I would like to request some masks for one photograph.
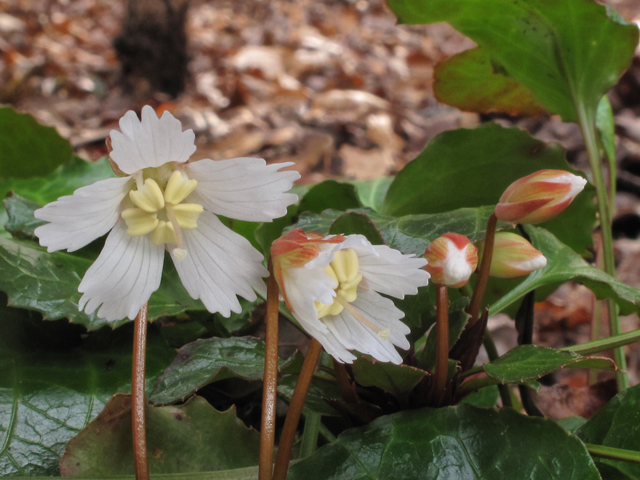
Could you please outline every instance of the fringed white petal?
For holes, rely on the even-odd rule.
[[[194,132],[190,129],[183,132],[181,122],[166,110],[159,119],[151,106],[145,106],[142,110],[142,120],[140,121],[134,111],[129,111],[121,118],[119,123],[121,131],[114,130],[110,131],[112,150],[110,157],[125,174],[132,174],[145,168],[158,167],[168,162],[185,163],[196,150]]]
[[[248,240],[229,229],[212,213],[205,211],[198,218],[198,228],[191,230],[183,230],[184,248],[188,255],[181,261],[171,254],[181,281],[192,298],[201,300],[209,312],[218,312],[227,318],[232,312],[241,313],[241,307],[237,297],[238,294],[251,302],[257,298],[253,288],[264,290],[266,288],[262,277],[268,276],[268,271],[261,263],[264,258],[251,244]]]
[[[430,275],[422,267],[428,263],[424,258],[405,255],[398,251],[385,246],[372,246],[372,250],[354,247],[358,255],[360,270],[370,289],[388,295],[402,299],[407,294],[417,294],[418,287],[427,286]]]
[[[98,309],[97,315],[109,321],[116,321],[127,317],[133,321],[141,307],[149,300],[152,293],[159,288],[161,279],[164,256],[164,249],[162,245],[154,245],[148,235],[134,237],[127,234],[125,220],[119,220],[107,238],[102,252],[87,271],[78,289],[83,295],[79,302],[79,309],[91,314]]]
[[[294,181],[301,177],[297,171],[278,171],[279,169],[293,165],[293,163],[284,163],[268,165],[262,158],[236,158],[218,161],[206,159],[187,164],[184,169],[189,178],[197,180],[198,184],[189,201],[202,204],[206,210],[234,219],[258,222],[267,222],[285,215],[288,206],[298,201],[297,195],[286,192],[291,189]]]
[[[107,233],[117,222],[120,214],[120,204],[129,190],[133,181],[130,177],[124,177],[101,180],[89,186],[79,188],[71,196],[64,196],[40,209],[34,212],[35,218],[50,222],[35,229],[35,234],[39,239],[41,245],[46,246],[49,252],[66,249],[70,252],[78,250],[91,242]]]
[[[406,350],[411,346],[406,337],[410,332],[410,328],[401,320],[406,314],[396,307],[392,300],[386,298],[371,290],[359,289],[358,296],[352,305],[373,323],[383,329],[388,328],[390,332],[388,339],[382,342],[388,341],[400,348]]]
[[[340,314],[328,317],[324,317],[323,319],[329,330],[342,345],[346,350],[356,350],[362,353],[369,354],[379,361],[398,364],[402,363],[402,358],[388,339],[383,339],[375,332],[361,323],[349,313],[345,308]],[[363,314],[362,310],[356,305],[357,300],[351,305]],[[366,316],[374,324],[379,323],[373,318]]]

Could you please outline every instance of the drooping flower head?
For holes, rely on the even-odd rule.
[[[493,254],[490,269],[490,275],[499,278],[513,278],[529,274],[546,266],[547,260],[542,253],[533,247],[529,241],[522,237],[514,233],[506,232],[498,232],[495,236]]]
[[[159,119],[151,107],[144,106],[141,121],[132,110],[120,119],[120,131],[110,131],[110,159],[120,177],[98,181],[35,211],[35,218],[50,222],[34,230],[41,243],[50,252],[63,249],[71,252],[81,248],[110,231],[101,254],[87,271],[79,286],[82,293],[78,308],[90,314],[97,310],[98,316],[112,322],[126,317],[133,319],[160,284],[165,250],[169,252],[181,280],[191,297],[201,300],[209,311],[227,315],[241,310],[237,295],[253,301],[256,297],[253,287],[264,289],[263,279],[268,273],[261,263],[263,256],[244,238],[223,225],[216,215],[249,221],[269,221],[284,215],[288,206],[297,201],[297,195],[285,193],[300,176],[296,171],[277,171],[293,163],[267,165],[263,159],[239,158],[221,161],[203,160],[187,163],[196,149],[193,130],[182,131],[181,123],[166,111]]]
[[[344,363],[351,363],[356,357],[349,352],[354,350],[371,355],[378,360],[398,364],[403,361],[393,345],[406,349],[410,346],[405,336],[411,331],[400,319],[405,315],[391,301],[380,294],[401,298],[408,294],[416,294],[418,287],[428,285],[429,274],[423,270],[426,260],[403,254],[386,246],[374,246],[362,235],[340,235],[323,237],[314,233],[307,234],[297,228],[274,242],[271,251],[275,275],[286,302],[296,318],[309,334],[318,340],[330,355]]]
[[[499,220],[515,223],[530,224],[538,224],[551,219],[561,213],[583,189],[586,184],[586,179],[562,170],[542,170],[519,179],[510,185],[502,195],[495,210],[495,214]]]
[[[455,288],[459,288],[466,284],[472,274],[476,269],[478,261],[477,249],[465,236],[455,233],[448,233],[433,241],[425,251],[425,257],[429,263],[425,266],[425,270],[430,273],[432,282]]]

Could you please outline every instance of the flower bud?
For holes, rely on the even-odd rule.
[[[587,181],[583,178],[562,170],[541,170],[513,182],[503,193],[495,210],[495,215],[499,220],[513,223],[536,224],[544,222],[551,219],[563,211],[583,189]]]
[[[516,234],[507,232],[498,232],[495,236],[494,247],[490,270],[490,275],[494,277],[503,278],[512,278],[525,275],[542,268],[547,264],[547,260],[541,252],[537,250],[524,238]]]
[[[469,279],[471,275],[475,270],[478,262],[477,248],[464,236],[456,233],[448,233],[436,239],[425,251],[425,257],[429,263],[423,268],[430,273],[433,282],[456,288],[463,286]]]

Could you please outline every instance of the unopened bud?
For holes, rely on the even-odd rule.
[[[536,224],[549,220],[561,213],[583,189],[587,181],[583,178],[562,170],[541,170],[520,179],[511,184],[502,195],[495,210],[495,215],[499,220],[513,223]]]
[[[449,287],[457,288],[463,286],[469,279],[471,275],[475,270],[478,262],[477,249],[465,236],[454,233],[448,233],[436,239],[425,251],[425,257],[429,263],[423,268],[431,274],[432,281]]]
[[[547,260],[541,252],[537,250],[524,238],[516,234],[507,232],[498,232],[495,236],[494,247],[490,270],[490,275],[494,277],[503,278],[512,278],[522,276],[542,268],[547,265]]]

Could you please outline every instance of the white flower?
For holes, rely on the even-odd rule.
[[[35,233],[49,252],[64,249],[70,252],[77,250],[110,231],[101,253],[82,279],[78,290],[84,294],[79,301],[79,308],[89,314],[97,310],[97,315],[109,321],[134,318],[160,284],[165,248],[169,251],[180,278],[191,297],[201,299],[207,309],[225,316],[241,310],[237,294],[249,300],[257,299],[253,288],[264,289],[263,277],[269,274],[262,264],[263,256],[244,238],[223,225],[216,215],[222,215],[240,220],[264,222],[283,216],[288,206],[297,201],[297,195],[285,193],[300,176],[296,171],[277,171],[293,163],[268,165],[260,158],[240,158],[214,162],[209,159],[186,163],[196,149],[193,130],[182,131],[181,123],[167,111],[159,119],[151,107],[144,106],[141,122],[132,110],[120,119],[121,132],[114,130],[110,133],[112,149],[110,157],[124,177],[103,180],[82,188],[34,212],[35,217],[51,223],[36,228]]]
[[[318,340],[329,354],[340,362],[351,363],[356,357],[348,351],[353,350],[368,354],[380,361],[400,364],[403,360],[393,345],[406,349],[410,348],[406,336],[411,330],[400,320],[405,314],[382,294],[402,299],[406,294],[416,294],[418,287],[428,285],[429,274],[422,268],[428,262],[423,258],[415,258],[385,246],[373,246],[363,235],[333,236],[323,237],[317,234],[306,234],[300,229],[291,232],[275,241],[271,249],[275,275],[286,302],[296,318],[309,334]]]

